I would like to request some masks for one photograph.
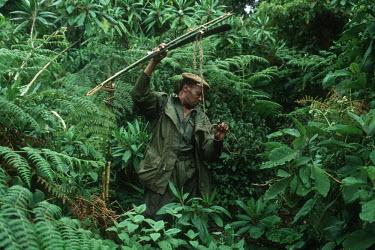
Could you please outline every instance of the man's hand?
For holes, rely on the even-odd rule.
[[[167,56],[167,54],[168,50],[164,51],[166,52],[161,53],[155,57],[151,59],[157,64],[158,63]],[[153,51],[158,51],[162,50],[165,46],[165,43],[162,43],[160,44],[151,51],[155,52]]]
[[[148,75],[148,76],[152,76],[151,75],[154,70],[156,66],[160,61],[166,57],[168,50],[166,50],[166,51],[162,53],[151,59],[150,63],[148,65],[144,71],[144,73]],[[159,51],[165,47],[165,43],[161,43],[155,48],[151,51]]]
[[[217,127],[214,133],[214,139],[219,141],[223,140],[229,128],[227,124],[223,122],[218,121],[217,123]]]

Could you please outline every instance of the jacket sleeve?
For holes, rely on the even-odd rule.
[[[197,145],[197,149],[201,160],[208,162],[212,162],[218,160],[219,157],[222,151],[223,145],[222,141],[215,141],[214,138],[213,132],[211,129],[210,123],[206,115],[198,115],[196,130],[195,134],[195,138]]]
[[[157,92],[151,89],[150,84],[150,77],[143,72],[142,72],[131,92],[131,96],[134,103],[134,108],[137,113],[144,115],[147,120],[152,120],[157,116],[158,112],[158,108],[163,103],[163,98],[166,94],[162,92]]]

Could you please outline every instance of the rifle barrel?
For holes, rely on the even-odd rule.
[[[231,30],[231,25],[227,24],[222,25],[208,30],[208,28],[225,19],[231,16],[230,12],[227,14],[222,16],[209,22],[210,25],[203,25],[181,36],[166,44],[164,48],[158,51],[154,51],[123,69],[107,79],[85,94],[87,95],[91,95],[93,94],[107,83],[112,80],[140,64],[151,59],[168,50],[174,49],[195,41],[196,38],[199,34],[203,38],[214,34]]]

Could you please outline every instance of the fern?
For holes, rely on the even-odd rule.
[[[28,189],[18,186],[14,186],[9,189],[7,194],[2,198],[1,215],[4,219],[8,219],[6,222],[7,227],[10,229],[10,233],[6,231],[2,233],[12,234],[12,238],[18,247],[15,249],[38,249],[38,246],[36,242],[36,237],[33,226],[28,219],[28,215],[25,209],[26,209],[32,198],[32,193]]]
[[[31,174],[31,168],[28,163],[26,159],[20,155],[9,148],[0,146],[0,156],[2,156],[7,164],[16,169],[24,182],[28,184],[28,186],[30,186]]]
[[[257,82],[258,81],[266,79],[270,81],[274,79],[278,74],[278,70],[276,66],[272,66],[274,67],[269,67],[259,72],[254,73],[253,75],[246,79],[247,82],[252,83],[252,84]]]
[[[51,168],[51,166],[47,160],[40,155],[40,152],[35,149],[27,147],[24,147],[26,148],[22,148],[27,152],[28,158],[36,167],[37,173],[37,174],[51,181],[53,180],[53,176],[55,175]]]
[[[260,116],[265,117],[266,117],[279,114],[282,109],[282,106],[277,103],[267,100],[257,100],[252,108],[253,111],[257,112]]]
[[[63,224],[59,224],[59,229],[61,233],[64,240],[64,247],[68,249],[79,249],[80,243],[80,241],[76,231],[78,228],[78,222],[77,220],[73,220],[69,218],[65,217],[64,217],[59,220],[63,222]]]
[[[305,96],[305,98],[298,100],[295,101],[300,104],[305,104],[310,103],[311,108],[315,109],[324,110],[328,108],[329,106],[329,102],[328,104],[327,100],[323,100],[321,97],[317,97]]]
[[[264,58],[252,55],[240,55],[242,56],[237,56],[230,58],[226,59],[229,63],[239,69],[243,69],[254,63],[261,64],[268,64],[268,61],[265,59]]]
[[[0,167],[0,197],[2,194],[3,190],[5,190],[7,186],[6,184],[9,178],[6,173],[4,169]]]
[[[9,128],[18,129],[23,127],[26,128],[37,131],[41,131],[41,129],[38,123],[31,115],[26,112],[20,107],[15,104],[0,98],[0,106],[2,107],[0,110],[0,124],[7,124],[8,129]]]
[[[32,210],[35,212],[35,228],[37,232],[37,239],[40,246],[44,249],[63,249],[63,240],[59,231],[57,227],[57,220],[61,215],[61,209],[56,206],[44,201],[38,203],[36,207]]]
[[[129,113],[131,112],[133,107],[133,102],[130,93],[133,88],[133,85],[121,81],[117,81],[116,84],[116,90],[115,97],[113,101],[113,103],[114,109],[112,109],[118,120],[125,115],[123,114],[125,113]]]
[[[14,249],[20,249],[19,245],[16,241],[14,236],[7,224],[7,218],[4,218],[0,213],[0,248],[3,249],[7,250]]]
[[[71,219],[66,217],[61,218],[61,209],[55,205],[51,204],[46,201],[38,202],[30,211],[30,204],[32,204],[33,194],[27,189],[17,185],[11,187],[4,196],[0,197],[1,210],[0,211],[0,248],[8,250],[15,249],[96,249],[109,248],[114,249],[117,247],[113,242],[100,240],[97,235],[93,235],[92,232],[82,229],[78,220]]]

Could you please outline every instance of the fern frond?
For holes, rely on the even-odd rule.
[[[11,187],[10,187],[7,193],[1,200],[5,203],[10,204],[14,206],[25,208],[27,207],[32,198],[32,193],[26,188],[16,185]]]
[[[0,196],[2,196],[4,191],[5,191],[6,188],[7,190],[7,183],[9,179],[9,178],[6,172],[3,168],[0,167]]]
[[[66,162],[64,161],[64,157],[63,157],[59,154],[56,152],[49,149],[43,148],[45,149],[41,149],[42,153],[44,154],[47,161],[50,162],[53,169],[61,174],[63,174],[67,172],[68,171]]]
[[[41,221],[54,220],[58,220],[61,216],[61,208],[57,206],[46,201],[42,201],[37,203],[37,205],[33,210],[35,213],[35,221]]]
[[[20,155],[9,148],[0,146],[0,156],[2,156],[7,164],[16,169],[21,177],[22,180],[30,186],[31,174],[31,169],[26,159]]]
[[[250,83],[254,83],[258,81],[266,79],[271,81],[272,80],[278,75],[278,71],[276,66],[272,66],[272,67],[267,68],[259,72],[254,73],[253,75],[246,79],[246,81]]]
[[[239,69],[243,69],[250,65],[255,63],[260,64],[268,64],[269,62],[265,59],[264,58],[252,55],[239,55],[241,56],[237,56],[230,58],[226,59],[227,62]]]
[[[15,104],[0,98],[0,107],[1,105],[0,114],[0,123],[5,124],[7,124],[8,129],[9,128],[17,128],[17,130],[20,126],[19,124],[25,126],[29,125],[32,130],[40,131],[41,130],[39,125],[35,119],[23,109]],[[20,123],[18,124],[15,123]]]
[[[300,104],[304,104],[311,103],[311,108],[315,109],[324,110],[329,107],[329,105],[326,101],[319,97],[317,97],[305,96],[305,98],[298,100],[294,101]]]
[[[63,204],[64,203],[68,200],[69,201],[70,199],[68,195],[68,194],[73,193],[73,191],[77,188],[71,185],[69,186],[56,185],[49,182],[43,178],[39,176],[37,176],[38,180],[41,184],[41,185],[45,186],[49,193],[51,193],[51,195],[58,198],[62,200]]]
[[[1,207],[1,216],[8,219],[6,223],[13,237],[13,239],[21,249],[38,249],[38,246],[36,242],[36,237],[33,226],[29,221],[27,209],[29,204],[32,199],[32,193],[27,189],[23,187],[19,186],[12,186],[5,195],[2,200],[4,204]]]
[[[61,209],[57,206],[44,201],[38,202],[31,212],[29,205],[33,198],[33,194],[27,189],[17,185],[11,187],[5,195],[0,198],[1,202],[0,219],[0,248],[5,250],[22,249],[49,249],[53,250],[58,249],[96,249],[99,245],[101,249],[117,249],[117,247],[113,242],[96,239],[92,232],[81,228],[78,220],[65,217],[61,219]]]
[[[116,84],[116,92],[113,104],[115,108],[113,110],[118,118],[123,116],[125,112],[129,112],[128,113],[132,112],[133,104],[133,102],[130,93],[133,88],[133,85],[121,81],[117,81]]]
[[[35,166],[37,171],[37,174],[42,176],[42,177],[46,178],[50,181],[53,181],[54,171],[53,171],[51,166],[47,160],[40,155],[40,151],[32,148],[27,147],[21,148],[26,151],[28,156],[28,159],[32,161]]]
[[[8,250],[21,249],[8,225],[7,226],[8,219],[3,217],[1,213],[0,215],[0,248],[6,250]]]
[[[17,242],[21,249],[39,249],[34,229],[33,224],[31,224],[28,218],[28,214],[25,209],[27,207],[20,207],[9,204],[6,204],[1,207],[1,212],[3,216],[8,218],[7,226],[10,228],[16,242]]]
[[[63,240],[59,231],[57,227],[58,222],[57,221],[61,216],[61,209],[57,206],[44,201],[38,203],[36,207],[32,210],[35,214],[35,222],[36,222],[35,226],[37,233],[37,238],[40,246],[44,249],[62,249],[63,245]]]
[[[252,108],[253,111],[257,112],[260,116],[267,117],[269,116],[278,114],[282,110],[282,106],[277,103],[267,100],[256,100],[256,101],[253,107]]]
[[[78,221],[74,219],[71,219],[67,217],[64,217],[59,220],[64,223],[60,224],[59,225],[59,229],[61,232],[62,237],[64,240],[64,247],[67,249],[80,249],[80,240],[76,232],[77,229],[78,231]]]

